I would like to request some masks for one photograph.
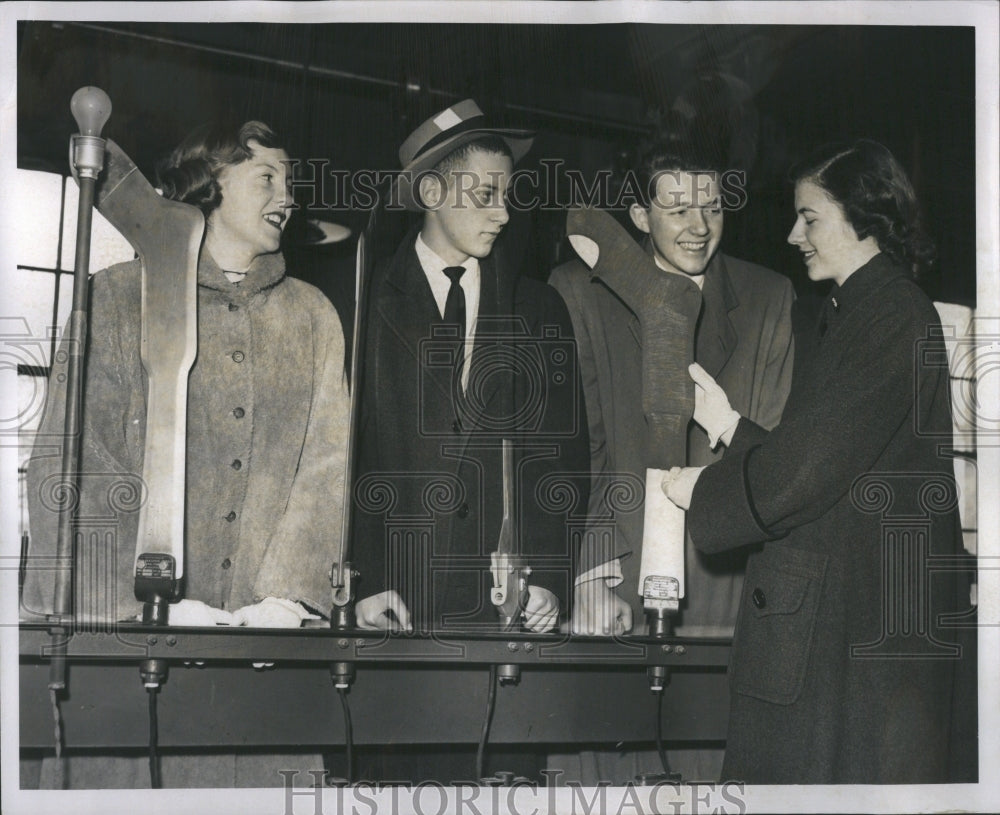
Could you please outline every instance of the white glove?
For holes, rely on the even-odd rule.
[[[233,616],[230,612],[212,607],[201,601],[187,599],[183,599],[176,603],[170,604],[168,614],[168,626],[204,626],[227,625],[233,624]]]
[[[705,467],[673,467],[664,475],[661,484],[663,491],[674,504],[685,510],[689,509],[693,490],[697,481]]]
[[[242,607],[233,613],[233,624],[243,626],[262,628],[299,628],[303,620],[310,619],[321,619],[318,615],[308,612],[301,604],[287,599],[272,597],[268,597],[258,603]]]
[[[409,611],[399,594],[394,590],[388,590],[365,598],[357,603],[355,607],[356,624],[359,629],[368,629],[397,631],[401,630],[412,631],[412,625]]]
[[[687,370],[695,383],[695,406],[693,418],[706,432],[709,438],[710,448],[715,449],[721,439],[728,443],[741,415],[733,409],[725,392],[707,372],[697,363],[692,363]]]

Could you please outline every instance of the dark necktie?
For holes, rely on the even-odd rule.
[[[444,312],[444,323],[458,324],[458,339],[464,339],[466,322],[466,308],[464,292],[459,281],[466,270],[464,266],[454,266],[443,269],[445,275],[450,279],[451,283],[447,296]]]

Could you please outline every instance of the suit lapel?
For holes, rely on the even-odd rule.
[[[445,367],[424,369],[426,360],[422,359],[421,343],[431,337],[431,327],[440,320],[440,314],[415,250],[416,232],[409,234],[388,267],[376,306],[381,336],[380,345],[386,365],[380,367],[380,376],[392,379],[402,374],[399,366],[413,364],[426,382],[432,382],[440,392],[437,396],[442,399],[450,398],[450,372]],[[405,355],[412,357],[412,363],[405,362]],[[392,393],[396,388],[389,388],[383,392]]]
[[[703,308],[697,325],[695,343],[695,359],[712,377],[717,377],[730,358],[738,342],[738,338],[728,313],[738,306],[739,302],[731,283],[724,259],[720,254],[716,254],[706,272],[703,290]]]

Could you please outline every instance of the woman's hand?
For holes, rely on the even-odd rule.
[[[230,612],[212,607],[201,601],[187,599],[183,599],[170,605],[168,615],[168,625],[175,626],[202,626],[229,625],[233,624],[233,616]]]
[[[697,363],[693,363],[687,368],[695,384],[695,406],[693,418],[708,434],[710,447],[714,449],[720,440],[728,445],[740,417],[739,413],[732,409],[727,395],[710,374]]]
[[[303,620],[310,619],[320,619],[318,615],[310,613],[301,604],[288,599],[272,597],[268,597],[257,603],[242,607],[233,613],[232,625],[263,628],[299,628]]]
[[[662,490],[674,504],[685,510],[689,508],[694,487],[697,481],[705,467],[672,467],[664,476],[661,483]]]

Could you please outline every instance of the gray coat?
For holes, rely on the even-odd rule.
[[[579,350],[590,430],[592,471],[601,486],[609,478],[628,478],[641,490],[635,499],[614,507],[615,554],[630,554],[621,561],[625,581],[618,591],[632,606],[637,629],[643,617],[638,585],[643,528],[642,486],[647,466],[655,466],[641,404],[641,344],[638,318],[621,299],[577,260],[554,269],[549,282],[562,294],[570,313]],[[696,329],[695,358],[724,388],[736,410],[768,428],[778,424],[791,382],[793,352],[790,313],[794,295],[790,281],[769,269],[717,253],[706,270],[702,310]],[[731,635],[738,608],[742,581],[742,558],[729,556],[709,557],[688,546],[686,558],[686,593],[678,633],[690,635]],[[692,422],[688,432],[688,464],[709,464],[722,454],[710,451],[706,434]],[[603,514],[606,489],[598,485],[591,494],[591,516]],[[596,565],[584,555],[581,572]],[[650,261],[651,273],[670,274],[657,269]]]
[[[231,284],[207,252],[202,251],[198,273],[198,355],[190,374],[187,417],[187,453],[185,597],[233,610],[268,596],[287,597],[326,612],[330,606],[329,569],[339,556],[349,404],[343,373],[344,341],[336,311],[316,288],[285,275],[282,255],[261,256],[240,285]],[[77,528],[83,535],[78,566],[77,614],[99,620],[123,619],[140,611],[133,594],[132,570],[137,528],[146,421],[146,377],[140,359],[141,264],[137,260],[101,271],[92,278]],[[62,428],[65,400],[64,363],[57,357],[52,371],[46,409],[27,472],[31,542],[23,604],[28,613],[52,609],[53,572],[44,568],[55,551]]]

